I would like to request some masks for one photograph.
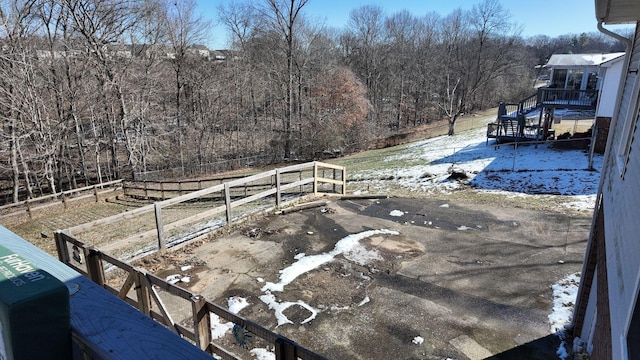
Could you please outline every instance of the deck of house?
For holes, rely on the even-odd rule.
[[[555,109],[589,110],[596,110],[598,92],[591,90],[573,90],[549,88],[540,88],[536,93],[517,103],[500,103],[496,121],[487,125],[487,141],[492,138],[499,143],[537,141],[543,141],[555,138],[555,132],[551,127]],[[537,115],[537,122],[526,115],[533,115]]]

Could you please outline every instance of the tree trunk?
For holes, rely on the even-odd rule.
[[[449,118],[448,125],[449,123],[448,130],[448,136],[453,136],[455,133],[455,126],[459,113],[457,113],[451,118]]]
[[[17,141],[14,126],[10,125],[11,138],[10,141],[10,145],[11,160],[10,158],[12,172],[13,186],[13,202],[16,203],[19,201],[19,184],[20,172],[18,164]]]

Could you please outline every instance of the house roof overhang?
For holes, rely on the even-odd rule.
[[[624,53],[621,52],[617,53],[609,53],[601,54],[603,53],[591,54],[553,54],[549,59],[547,63],[544,67],[549,68],[583,68],[592,67],[596,68],[609,61],[623,57]]]
[[[620,24],[637,22],[640,18],[640,2],[636,0],[595,0],[595,15],[597,20],[602,21],[607,24]]]

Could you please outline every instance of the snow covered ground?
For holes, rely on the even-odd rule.
[[[571,323],[580,280],[580,274],[571,274],[552,286],[553,294],[553,302],[554,304],[552,312],[549,316],[549,323],[551,327],[551,332],[557,335],[562,340],[557,352],[559,358],[563,360],[567,359],[569,355],[566,342],[565,326]]]
[[[519,197],[546,195],[560,195],[571,196],[572,200],[563,205],[574,210],[593,209],[602,163],[602,156],[595,154],[593,161],[593,169],[589,170],[589,156],[587,152],[580,150],[553,149],[550,144],[512,146],[508,145],[496,146],[492,139],[487,146],[485,129],[477,129],[464,132],[451,137],[444,136],[409,144],[383,160],[389,165],[381,170],[364,170],[351,173],[350,178],[357,181],[354,186],[361,189],[366,187],[372,191],[385,191],[392,184],[414,191],[447,193],[457,190],[470,187],[480,192],[500,193],[506,196]],[[463,170],[470,177],[462,181],[449,179],[451,167]]]

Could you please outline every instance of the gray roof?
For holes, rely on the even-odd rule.
[[[636,0],[595,0],[595,15],[596,19],[601,20],[608,24],[633,23],[640,19],[640,3]]]
[[[612,53],[580,54],[555,54],[550,57],[545,67],[575,67],[594,66],[598,66],[606,62],[623,56],[625,52],[620,52],[616,53]]]

